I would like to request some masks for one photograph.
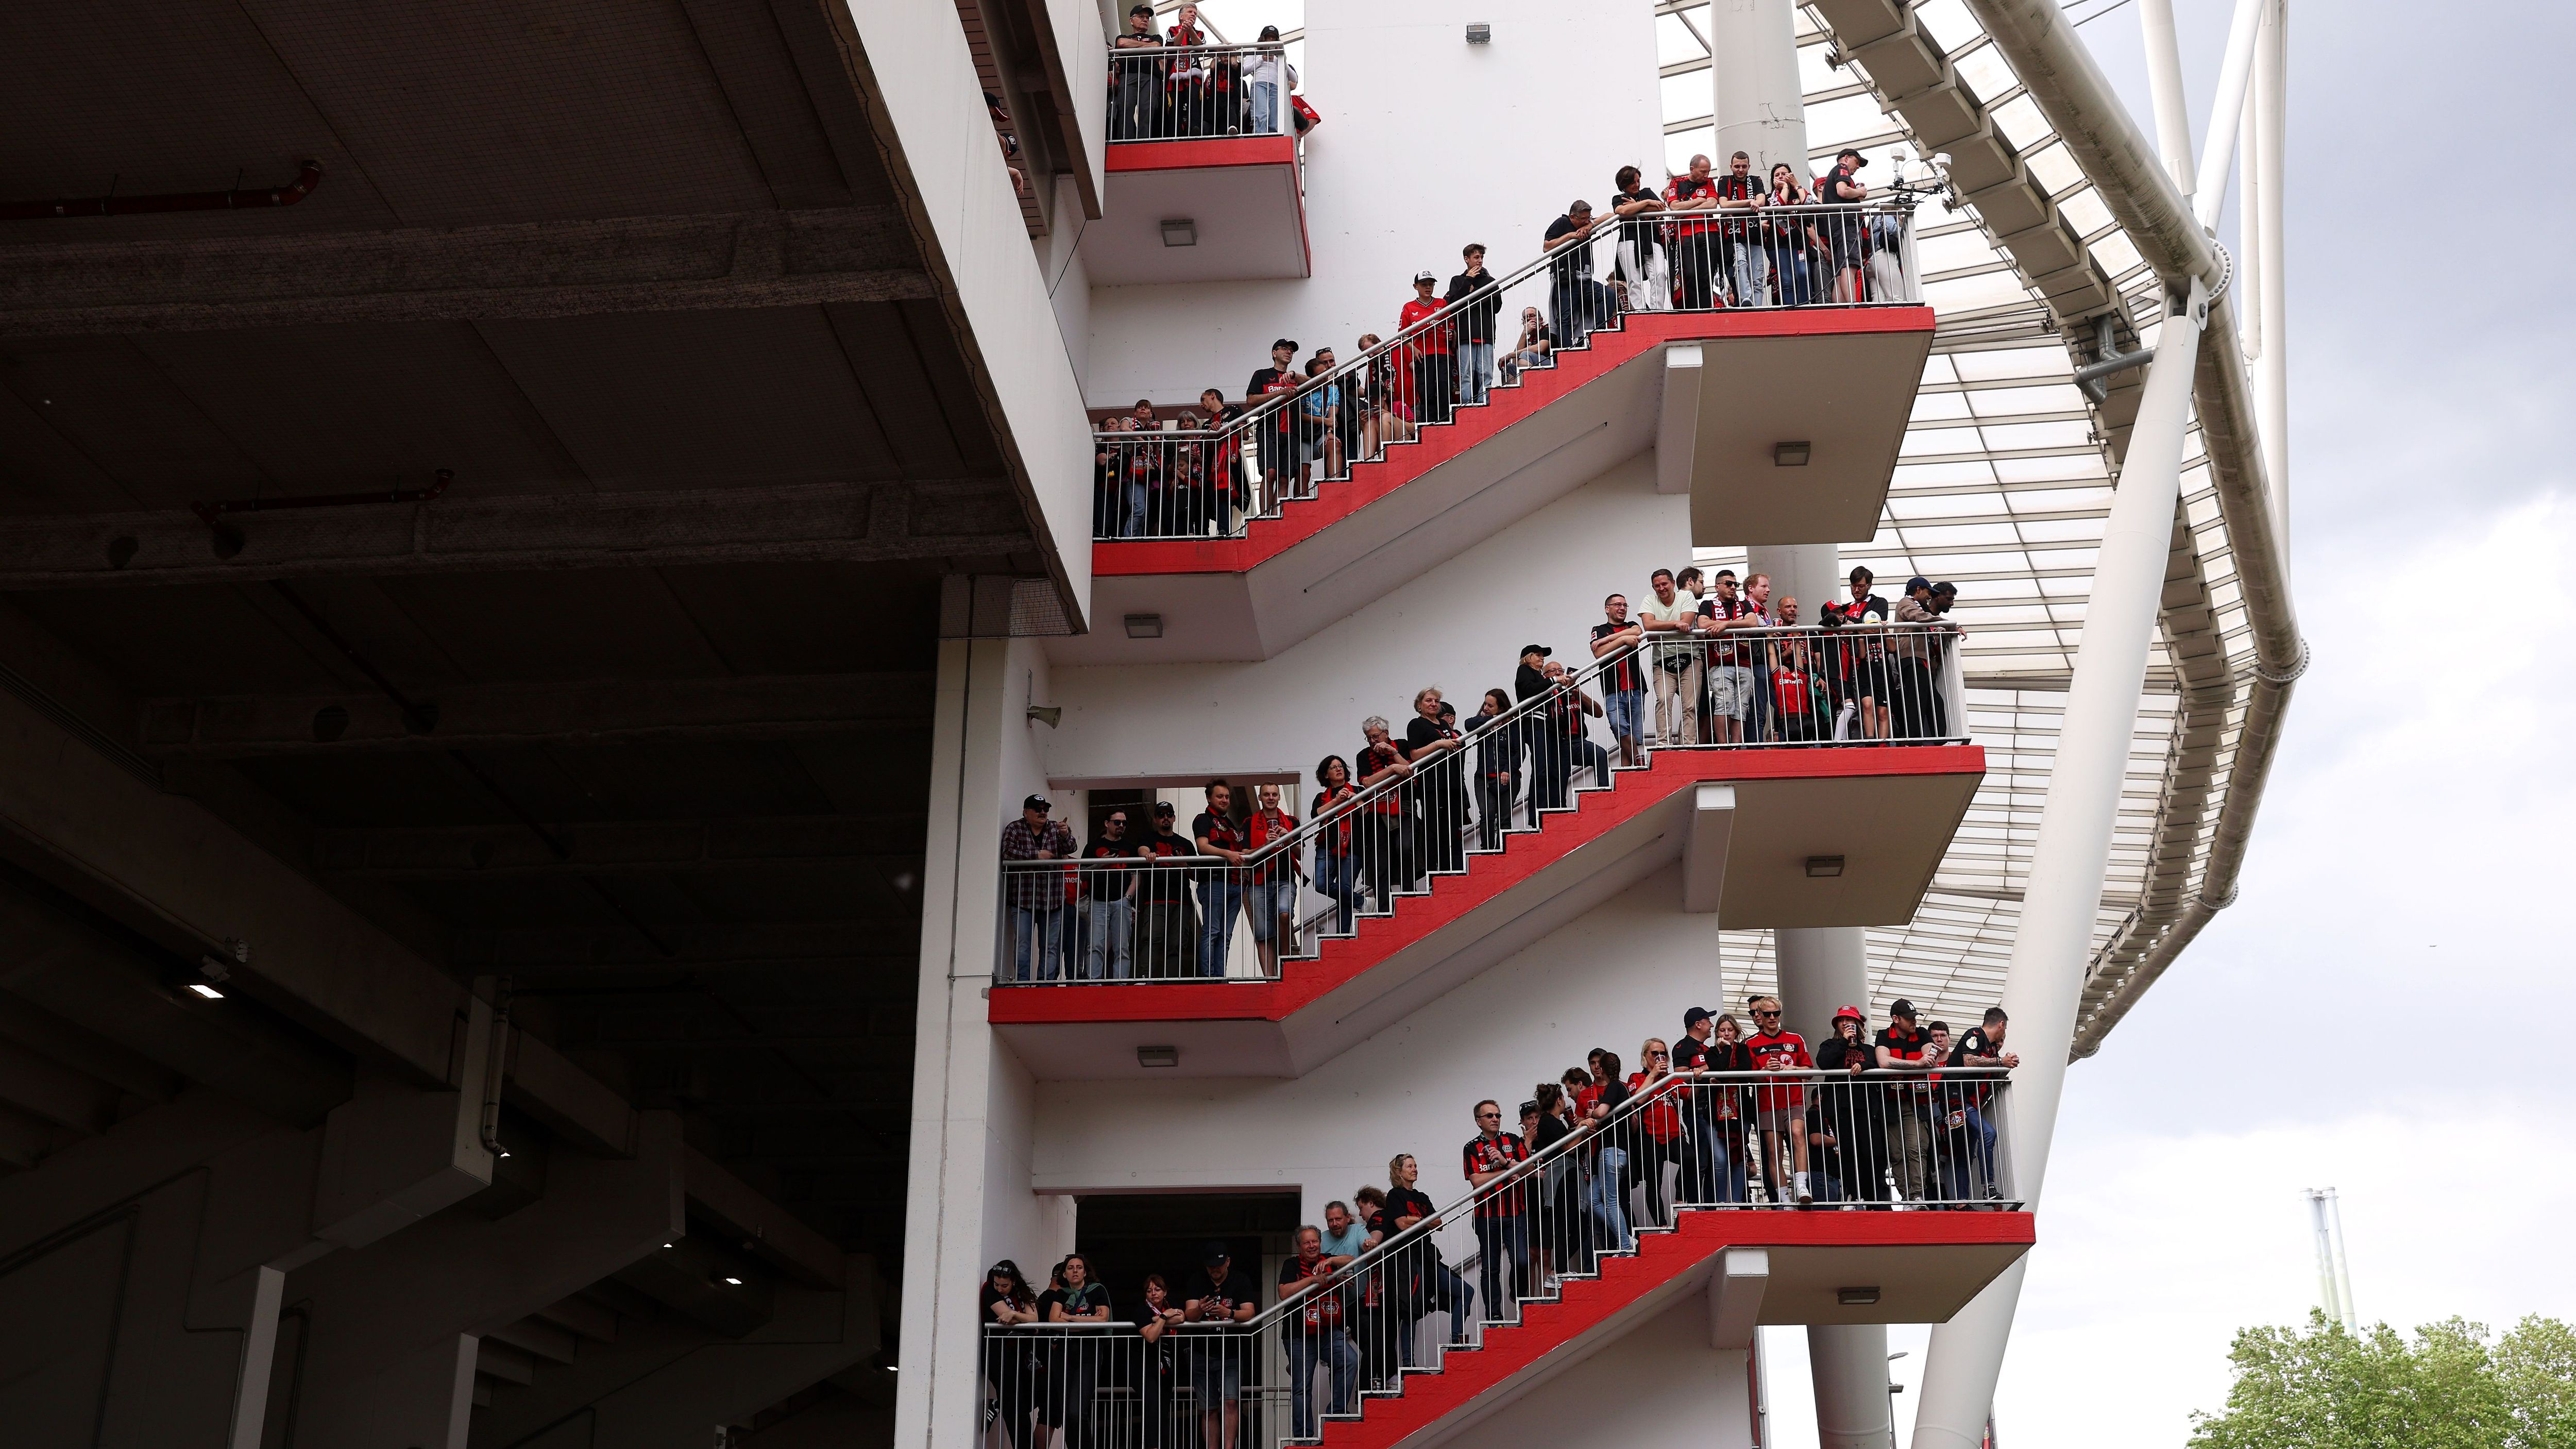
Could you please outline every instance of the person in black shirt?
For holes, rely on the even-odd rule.
[[[1304,377],[1294,364],[1299,343],[1285,337],[1275,340],[1271,350],[1272,366],[1254,371],[1246,388],[1246,412],[1272,404],[1254,426],[1256,453],[1266,492],[1274,497],[1284,492],[1295,468],[1294,427],[1295,410],[1288,397],[1300,387]]]
[[[1901,1210],[1922,1200],[1931,1187],[1930,1161],[1929,1084],[1920,1078],[1939,1062],[1930,1056],[1930,1037],[1918,1028],[1915,1009],[1911,1001],[1900,999],[1889,1006],[1890,1025],[1873,1039],[1877,1067],[1883,1071],[1910,1073],[1915,1079],[1890,1082],[1887,1092],[1888,1129],[1887,1143]]]
[[[1394,1253],[1399,1278],[1410,1279],[1412,1296],[1405,1312],[1406,1358],[1410,1358],[1411,1323],[1433,1311],[1445,1312],[1449,1317],[1451,1347],[1469,1347],[1469,1323],[1475,1297],[1473,1288],[1448,1269],[1432,1239],[1438,1225],[1436,1206],[1418,1187],[1419,1165],[1411,1154],[1399,1154],[1390,1161],[1390,1184],[1383,1211],[1384,1235],[1389,1239],[1427,1220],[1434,1225]]]
[[[1139,843],[1127,837],[1128,813],[1122,808],[1113,810],[1103,822],[1101,833],[1082,852],[1081,859],[1094,863],[1080,868],[1084,886],[1082,906],[1086,938],[1083,973],[1086,980],[1125,979],[1132,977],[1135,934],[1135,904],[1142,872],[1117,863],[1133,860],[1140,853]]]
[[[1845,1006],[1832,1019],[1833,1034],[1819,1045],[1813,1057],[1821,1072],[1844,1074],[1839,1080],[1826,1079],[1814,1089],[1822,1126],[1834,1140],[1832,1150],[1823,1157],[1826,1177],[1825,1200],[1854,1204],[1885,1202],[1886,1137],[1884,1093],[1873,1085],[1864,1085],[1859,1076],[1874,1066],[1874,1051],[1862,1035],[1863,1019],[1857,1007]]]
[[[1129,10],[1129,27],[1112,44],[1121,54],[1111,62],[1112,107],[1110,119],[1110,139],[1121,140],[1150,138],[1165,134],[1166,62],[1160,58],[1164,39],[1154,31],[1154,10],[1141,0]]]
[[[1185,1334],[1184,1343],[1192,1387],[1200,1405],[1204,1444],[1234,1447],[1239,1441],[1243,1370],[1240,1338],[1228,1329]],[[1182,1288],[1184,1319],[1190,1323],[1233,1325],[1250,1321],[1256,1311],[1257,1285],[1231,1276],[1229,1251],[1223,1242],[1210,1241],[1202,1254],[1202,1267],[1191,1274]]]
[[[1223,864],[1209,864],[1196,869],[1203,925],[1196,956],[1200,975],[1223,978],[1235,923],[1240,918],[1247,879],[1242,869],[1246,843],[1240,821],[1233,816],[1230,784],[1220,779],[1203,787],[1207,809],[1192,820],[1192,840],[1197,855],[1216,857]]]
[[[1825,212],[1823,228],[1833,260],[1836,277],[1833,301],[1847,303],[1869,300],[1863,279],[1866,273],[1865,230],[1857,205],[1868,197],[1868,187],[1858,180],[1857,172],[1868,163],[1858,149],[1846,148],[1838,153],[1836,166],[1816,181],[1816,200],[1827,207],[1846,208]]]
[[[1169,978],[1196,973],[1195,949],[1199,939],[1198,916],[1187,885],[1193,867],[1177,863],[1149,865],[1141,869],[1137,894],[1136,951],[1141,976]],[[1138,855],[1158,861],[1173,861],[1196,854],[1195,846],[1173,828],[1177,813],[1168,801],[1153,805],[1154,831],[1139,843]]]
[[[1559,347],[1580,346],[1591,331],[1608,324],[1608,309],[1600,284],[1594,281],[1592,250],[1595,222],[1590,202],[1577,198],[1564,214],[1550,223],[1543,235],[1543,248],[1554,257],[1550,264],[1554,335]]]
[[[1014,1449],[1029,1449],[1032,1436],[1032,1418],[1039,1392],[1039,1362],[1027,1337],[987,1332],[984,1337],[984,1372],[999,1408],[999,1419]],[[984,1324],[1012,1328],[1040,1321],[1037,1303],[1015,1263],[1008,1259],[996,1262],[979,1288],[979,1318]]]
[[[1504,832],[1508,829],[1521,778],[1519,764],[1523,735],[1520,720],[1503,718],[1512,707],[1509,697],[1500,689],[1488,689],[1476,715],[1466,722],[1466,733],[1475,741],[1476,806],[1481,849],[1500,850]]]
[[[1317,1438],[1316,1414],[1312,1397],[1312,1377],[1319,1366],[1328,1368],[1332,1399],[1324,1412],[1342,1416],[1352,1409],[1360,1361],[1346,1327],[1353,1305],[1347,1286],[1335,1283],[1335,1260],[1322,1255],[1319,1229],[1309,1225],[1297,1229],[1294,1252],[1281,1263],[1277,1279],[1281,1304],[1297,1304],[1301,1310],[1283,1332],[1283,1347],[1289,1370],[1293,1435],[1300,1440]]]
[[[1464,271],[1450,279],[1442,302],[1458,320],[1455,325],[1458,401],[1460,406],[1484,404],[1493,380],[1495,332],[1501,301],[1498,282],[1483,266],[1488,249],[1481,244],[1470,244],[1463,249]]]
[[[1680,1108],[1689,1139],[1681,1156],[1681,1200],[1695,1204],[1737,1201],[1725,1195],[1723,1186],[1729,1179],[1727,1146],[1711,1113],[1719,1095],[1735,1089],[1702,1082],[1684,1089]],[[1684,1012],[1684,1033],[1670,1048],[1673,1071],[1686,1075],[1709,1070],[1708,1050],[1714,1035],[1714,1013],[1696,1005]]]
[[[1598,1228],[1605,1251],[1629,1252],[1635,1246],[1627,1215],[1627,1192],[1633,1184],[1630,1174],[1629,1124],[1612,1124],[1608,1121],[1629,1096],[1617,1053],[1599,1047],[1588,1053],[1589,1085],[1576,1088],[1577,1113],[1596,1135],[1587,1166],[1583,1198]]]
[[[1729,265],[1735,306],[1754,307],[1769,305],[1767,249],[1763,244],[1758,223],[1732,219],[1721,226],[1720,237]],[[1737,150],[1730,159],[1730,171],[1714,183],[1717,206],[1722,213],[1741,213],[1760,210],[1768,196],[1761,182],[1752,176],[1749,155]]]
[[[1456,871],[1464,868],[1464,832],[1468,821],[1464,771],[1464,737],[1455,724],[1454,710],[1443,720],[1446,707],[1437,686],[1418,691],[1406,735],[1407,754],[1414,771],[1409,788],[1418,802],[1426,867],[1433,871]]]
[[[1191,1440],[1171,1421],[1171,1398],[1177,1378],[1174,1349],[1178,1335],[1175,1331],[1184,1320],[1183,1308],[1169,1296],[1167,1281],[1156,1272],[1144,1278],[1141,1301],[1130,1317],[1143,1341],[1138,1387],[1143,1449],[1165,1449],[1167,1437],[1175,1449]]]
[[[1064,1429],[1067,1449],[1090,1449],[1097,1439],[1089,1414],[1102,1369],[1100,1340],[1088,1333],[1069,1332],[1050,1336],[1042,1345],[1051,1354],[1038,1418],[1040,1425]],[[1077,1252],[1058,1264],[1051,1288],[1039,1301],[1044,1320],[1052,1323],[1109,1322],[1112,1316],[1108,1289],[1090,1278],[1086,1260]]]
[[[1986,1079],[1962,1084],[1959,1089],[1972,1144],[1973,1164],[1977,1171],[1983,1197],[1994,1201],[2002,1197],[1993,1166],[1996,1131],[1989,1110],[1997,1089],[1994,1080]],[[1963,1033],[1950,1055],[1949,1064],[1955,1067],[1988,1067],[2017,1068],[2020,1058],[2004,1047],[2009,1019],[2000,1006],[1986,1009],[1982,1025]]]
[[[1612,215],[1620,221],[1614,276],[1626,284],[1629,310],[1670,310],[1669,278],[1658,284],[1657,222],[1643,219],[1663,209],[1663,197],[1642,187],[1640,169],[1632,165],[1619,168],[1614,177],[1614,193],[1610,204]]]

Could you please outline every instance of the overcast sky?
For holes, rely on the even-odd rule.
[[[2562,732],[2576,716],[2576,655],[2559,574],[2576,547],[2576,506],[2564,438],[2576,389],[2568,346],[2576,220],[2568,199],[2564,72],[2576,23],[2566,5],[2292,1],[2288,214],[2292,359],[2292,535],[2297,609],[2315,661],[2299,686],[2237,905],[2219,917],[2092,1059],[2072,1069],[2022,1313],[1996,1406],[2003,1445],[2179,1446],[2193,1410],[2223,1406],[2228,1340],[2243,1325],[2297,1322],[2317,1300],[2304,1187],[2338,1187],[2360,1314],[2404,1328],[2456,1314],[2502,1327],[2532,1311],[2576,1318],[2576,1268],[2555,1248],[2576,1181],[2576,1130],[2554,1025],[2568,1010],[2576,776]],[[2233,0],[2176,0],[2196,135],[2205,125]],[[2152,137],[2135,4],[2082,29]],[[1774,1352],[1781,1444],[1814,1444],[1801,1341]],[[1899,1430],[1909,1436],[1924,1333],[1897,1329]]]

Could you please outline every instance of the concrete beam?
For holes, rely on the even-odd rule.
[[[767,1261],[807,1287],[839,1289],[844,1285],[845,1257],[834,1244],[694,1147],[685,1152],[685,1179],[688,1200],[707,1221],[735,1236],[745,1250]]]
[[[935,295],[900,209],[880,206],[163,241],[50,242],[14,247],[0,286],[0,335],[30,337],[340,324],[535,318],[923,299]]]
[[[1768,1250],[1759,1248],[1727,1248],[1713,1268],[1708,1291],[1708,1305],[1711,1347],[1719,1349],[1747,1349],[1753,1344],[1768,1283],[1769,1267]]]
[[[1704,361],[1703,349],[1697,345],[1678,345],[1665,348],[1657,439],[1657,493],[1668,495],[1687,495],[1692,491],[1693,461],[1701,399],[1701,372]]]
[[[1726,868],[1736,814],[1735,786],[1722,783],[1703,783],[1696,787],[1688,831],[1683,844],[1683,910],[1696,913],[1716,913],[1723,894]]]
[[[361,876],[402,880],[538,874],[695,871],[765,868],[787,863],[825,861],[919,862],[920,850],[889,851],[888,844],[920,835],[919,817],[879,816],[813,816],[731,821],[575,822],[545,824],[543,830],[567,851],[561,856],[523,825],[317,830],[313,857],[316,868],[335,877]]]
[[[847,1287],[835,1290],[781,1288],[768,1321],[740,1339],[722,1339],[674,1314],[623,1324],[614,1343],[585,1343],[571,1364],[542,1366],[530,1385],[497,1391],[483,1416],[487,1438],[495,1444],[522,1443],[549,1426],[587,1416],[591,1443],[630,1449],[700,1449],[715,1424],[745,1425],[759,1411],[867,1359],[880,1347],[881,1282],[872,1258],[846,1257],[837,1272]]]
[[[1036,551],[1007,480],[962,479],[900,483],[854,481],[601,493],[442,497],[433,501],[245,512],[225,517],[243,543],[229,558],[217,555],[213,531],[192,513],[175,511],[18,518],[0,523],[0,589],[251,581],[281,578],[613,567],[630,568],[749,562],[887,562],[998,558]]]
[[[479,749],[562,743],[658,743],[810,737],[879,725],[921,725],[929,714],[932,679],[927,673],[871,673],[843,675],[587,682],[517,686],[480,686],[430,692],[422,702],[436,711],[426,730],[408,728],[398,708],[381,693],[163,698],[142,705],[140,733],[147,754],[223,758],[404,749]],[[532,851],[550,865],[557,857],[525,832],[465,828],[452,831],[321,832],[316,857],[324,869],[431,867],[509,868]],[[627,856],[675,858],[792,847],[793,821],[703,825],[561,826],[559,838],[588,844],[590,856],[606,862]],[[802,841],[810,850],[830,831],[829,822],[806,822]],[[476,843],[488,842],[492,858],[477,862]]]

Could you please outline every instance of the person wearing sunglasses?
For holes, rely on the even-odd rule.
[[[1536,1294],[1529,1266],[1530,1239],[1523,1210],[1525,1193],[1516,1187],[1489,1190],[1530,1156],[1523,1138],[1503,1132],[1503,1113],[1497,1101],[1489,1099],[1478,1102],[1473,1112],[1478,1134],[1462,1150],[1462,1170],[1471,1186],[1479,1191],[1472,1218],[1480,1247],[1479,1269],[1488,1315],[1495,1321],[1510,1321],[1518,1293]]]
[[[1776,1084],[1766,1083],[1756,1088],[1755,1121],[1762,1140],[1765,1186],[1775,1204],[1793,1200],[1800,1208],[1812,1204],[1804,1123],[1804,1088],[1793,1078]],[[1757,1032],[1744,1043],[1760,1072],[1782,1072],[1812,1069],[1814,1064],[1802,1035],[1782,1028],[1782,1007],[1778,997],[1762,996],[1751,1004]],[[1793,1169],[1791,1182],[1780,1181],[1780,1170],[1784,1163]]]

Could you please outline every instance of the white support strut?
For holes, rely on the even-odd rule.
[[[2171,0],[2138,0],[2139,16],[2147,58],[2151,101],[2158,139],[2159,157],[2177,189],[2187,196],[2194,181],[2195,166],[2178,40]]]
[[[2086,624],[2078,647],[2003,995],[2022,1065],[2015,1071],[2010,1123],[2013,1181],[2026,1202],[2040,1197],[2077,1019],[2166,569],[2197,358],[2209,306],[2205,283],[2195,278],[2179,314],[2164,318],[2102,540]],[[2023,1269],[2019,1261],[1931,1335],[1913,1449],[1975,1449],[1982,1437],[2015,1311]]]
[[[2236,149],[2239,114],[2244,105],[2253,66],[2254,52],[2267,0],[2238,0],[2216,93],[2213,102],[2191,200],[2195,217],[2205,229],[2214,227],[2224,203],[2226,178]]]

